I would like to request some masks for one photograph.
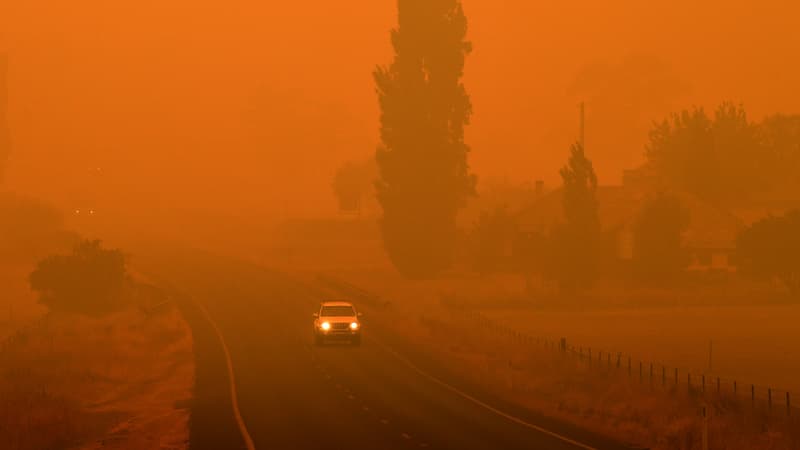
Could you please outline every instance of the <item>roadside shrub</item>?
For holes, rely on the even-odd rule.
[[[30,275],[30,287],[40,295],[39,301],[51,310],[78,313],[88,315],[103,315],[120,309],[124,304],[123,293],[126,281],[125,257],[120,250],[103,249],[100,241],[83,241],[74,248],[72,254],[51,256],[41,261]]]

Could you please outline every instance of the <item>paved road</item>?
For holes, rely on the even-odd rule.
[[[518,423],[470,400],[424,375],[403,360],[409,353],[397,350],[399,344],[367,325],[362,347],[336,346],[316,347],[312,345],[310,322],[314,304],[318,301],[311,291],[283,276],[243,263],[202,255],[172,255],[148,267],[170,281],[174,289],[205,305],[224,336],[234,368],[241,414],[257,449],[474,449],[539,449],[554,450],[587,448]],[[230,419],[230,401],[225,396],[227,379],[221,367],[225,364],[219,347],[195,314],[192,320],[198,340],[198,402],[193,410],[191,445],[193,449],[245,448]],[[498,403],[472,392],[468,392],[490,405],[583,444],[596,449],[616,449],[621,447],[585,433]],[[450,374],[449,385],[461,387],[457,379]],[[441,372],[423,370],[441,379]],[[419,367],[429,367],[408,356]]]

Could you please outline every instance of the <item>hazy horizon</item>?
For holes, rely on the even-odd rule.
[[[34,0],[4,5],[0,50],[10,53],[10,119],[14,144],[6,176],[6,187],[48,199],[65,208],[94,206],[137,217],[148,211],[181,209],[262,217],[335,213],[335,199],[330,188],[333,173],[344,161],[371,157],[378,142],[378,110],[371,73],[376,65],[390,62],[389,32],[396,20],[395,2],[314,3],[268,7],[253,1],[185,3],[76,1],[68,5],[46,0]],[[471,166],[480,179],[505,178],[518,183],[541,178],[553,187],[578,130],[578,101],[587,101],[587,153],[593,158],[601,184],[618,183],[623,170],[643,161],[643,146],[651,123],[670,112],[697,105],[711,109],[724,100],[742,103],[755,121],[770,113],[798,113],[800,65],[788,56],[800,53],[792,22],[800,7],[794,2],[710,2],[646,3],[619,1],[601,5],[586,1],[573,5],[542,5],[520,1],[486,2],[468,0],[464,3],[475,51],[467,59],[465,82],[474,105],[474,117],[466,132]]]

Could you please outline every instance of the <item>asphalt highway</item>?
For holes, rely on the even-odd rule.
[[[322,298],[289,277],[249,264],[207,255],[178,253],[150,261],[148,270],[169,281],[169,287],[181,300],[194,332],[197,363],[196,396],[192,411],[190,449],[230,449],[247,448],[233,413],[224,351],[228,351],[242,423],[256,449],[315,449],[468,449],[473,450],[526,449],[559,450],[591,449],[606,450],[626,448],[615,443],[493,399],[490,395],[474,391],[443,367],[416,355],[413,348],[406,348],[401,341],[382,332],[365,317],[364,340],[360,347],[341,345],[313,346],[311,327],[314,308]],[[205,317],[190,305],[203,305],[225,343],[225,350]]]

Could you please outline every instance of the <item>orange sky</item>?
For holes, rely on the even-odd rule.
[[[344,160],[369,156],[378,142],[376,101],[371,76],[374,65],[391,61],[388,33],[395,20],[395,1],[363,0],[289,2],[182,0],[5,0],[0,8],[0,46],[10,53],[11,117],[15,145],[7,178],[10,187],[53,199],[66,208],[92,204],[140,216],[171,208],[272,216],[276,214],[330,212],[335,208],[330,186],[334,169]],[[639,163],[649,123],[672,110],[697,104],[710,106],[727,99],[743,103],[755,118],[771,112],[800,112],[800,35],[795,27],[800,8],[798,1],[614,1],[532,2],[528,0],[464,0],[475,52],[468,60],[466,81],[476,112],[467,133],[473,169],[483,178],[505,176],[521,182],[543,177],[551,186],[577,132],[577,102],[587,101],[587,146],[603,183],[618,182],[622,169]]]

